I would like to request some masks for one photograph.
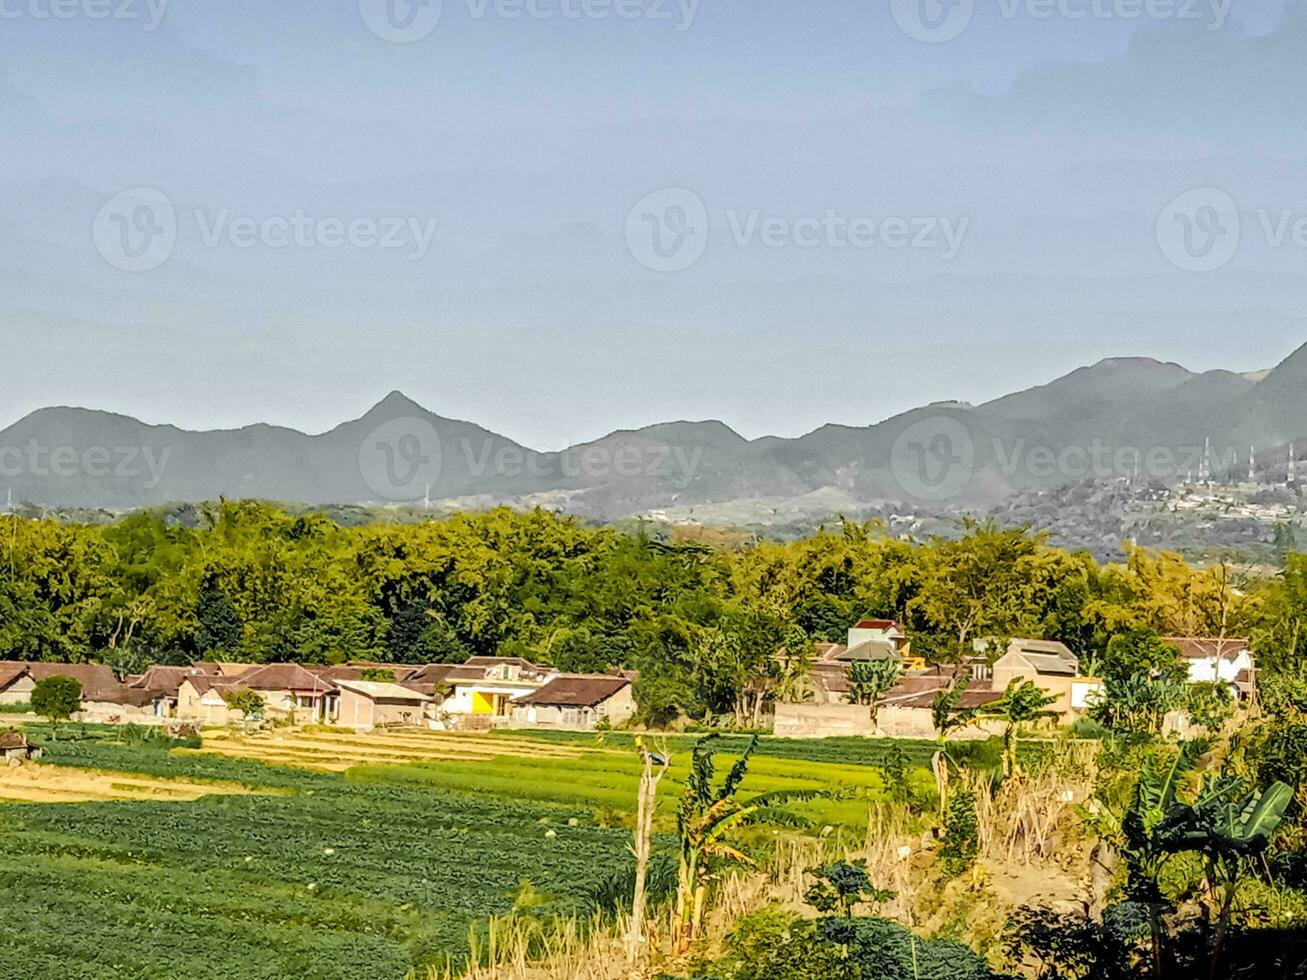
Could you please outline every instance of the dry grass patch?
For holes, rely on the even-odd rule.
[[[192,801],[207,795],[245,795],[253,792],[239,784],[156,778],[120,773],[27,763],[21,766],[0,766],[0,799],[7,802],[70,803],[111,800],[143,800]]]

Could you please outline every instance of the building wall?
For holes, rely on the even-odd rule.
[[[341,688],[337,724],[365,730],[388,724],[403,724],[420,725],[425,717],[423,704],[378,702],[364,694]]]
[[[875,734],[868,706],[841,704],[792,704],[778,703],[775,707],[774,736],[786,738],[818,738],[836,736],[870,736]],[[882,705],[880,712],[883,718],[885,709]]]
[[[73,717],[76,721],[90,723],[105,723],[114,720],[139,724],[162,724],[165,720],[154,713],[153,704],[140,707],[112,702],[91,702],[83,702],[82,709]]]
[[[456,684],[453,693],[441,704],[441,710],[450,714],[474,714],[489,715],[494,714],[492,695],[498,695],[510,701],[530,692],[535,687],[498,685],[491,681],[465,684]]]
[[[1047,694],[1058,698],[1048,709],[1056,712],[1064,720],[1074,716],[1077,710],[1073,690],[1077,685],[1085,683],[1085,678],[1057,675],[1040,675],[1016,656],[1009,654],[994,663],[992,670],[992,683],[994,691],[1003,691],[1013,679],[1022,679],[1031,681]]]
[[[776,704],[774,736],[786,738],[818,738],[847,736],[937,739],[931,709],[881,705],[877,712],[877,726],[872,726],[869,707],[863,705],[807,704]],[[968,740],[983,739],[1002,733],[1002,723],[985,720],[950,733],[950,740]]]
[[[1253,660],[1248,651],[1241,651],[1234,660],[1226,659],[1216,660],[1209,658],[1188,660],[1189,683],[1213,682],[1218,680],[1233,684],[1239,672],[1246,669],[1251,670],[1253,666]]]
[[[30,702],[30,694],[36,684],[30,676],[25,675],[18,678],[8,687],[0,693],[0,704],[14,704]]]

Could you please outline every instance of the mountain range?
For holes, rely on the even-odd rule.
[[[1246,478],[1251,450],[1255,478],[1272,483],[1286,479],[1292,443],[1307,446],[1307,349],[1305,344],[1270,371],[1244,375],[1223,370],[1195,373],[1175,364],[1141,357],[1110,358],[1043,384],[975,406],[959,402],[934,403],[867,426],[826,425],[798,438],[745,439],[721,421],[678,421],[619,431],[557,453],[540,453],[473,423],[444,418],[394,391],[362,416],[316,436],[265,423],[232,430],[190,431],[87,408],[42,408],[0,431],[0,498],[52,507],[121,510],[170,502],[212,500],[221,495],[319,504],[440,502],[444,506],[477,507],[499,502],[538,503],[605,520],[670,507],[744,500],[788,500],[837,491],[839,499],[949,509],[991,505],[1016,491],[1096,478],[1126,477],[1168,484],[1191,478]],[[905,374],[885,371],[870,383],[910,384]]]

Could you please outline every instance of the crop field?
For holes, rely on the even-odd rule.
[[[754,755],[810,762],[882,766],[892,746],[897,746],[903,752],[907,765],[928,767],[931,756],[940,747],[936,741],[917,739],[872,739],[860,737],[836,737],[817,739],[788,739],[765,736],[760,739]],[[552,746],[595,746],[598,739],[595,733],[522,729],[497,732],[487,736],[493,738],[526,739]],[[692,745],[702,734],[665,735],[662,739],[672,752],[688,752]],[[601,737],[607,747],[631,749],[636,735],[624,732],[608,732]],[[725,752],[739,752],[748,744],[749,736],[728,734],[719,736],[719,744]]]
[[[484,762],[498,757],[529,753],[539,757],[564,759],[578,757],[588,750],[583,746],[541,744],[520,738],[470,734],[445,734],[414,729],[405,731],[359,734],[348,731],[318,728],[289,732],[277,730],[247,735],[221,730],[205,731],[202,748],[192,750],[198,753],[252,759],[269,763],[326,772],[340,772],[360,764],[390,764],[420,762]]]
[[[598,740],[592,735],[558,739],[534,737],[532,733],[446,734],[419,731],[357,734],[318,729],[291,733],[278,732],[244,736],[224,732],[205,735],[203,748],[181,753],[245,759],[312,770],[344,772],[348,781],[487,796],[498,799],[574,805],[598,812],[606,823],[622,824],[632,813],[641,768],[631,738]],[[746,788],[752,792],[815,791],[824,796],[788,807],[799,823],[857,830],[866,826],[868,802],[884,796],[882,773],[869,765],[755,754]],[[669,828],[687,769],[692,738],[671,739],[673,767],[659,787],[660,824]],[[922,768],[909,775],[922,792],[929,792],[934,783]],[[740,749],[748,739],[722,739],[723,749]],[[739,756],[725,750],[718,761],[723,770]],[[785,743],[792,746],[827,748],[819,743]],[[848,753],[826,750],[831,761]]]
[[[594,810],[608,822],[621,823],[632,818],[641,767],[633,751],[594,749],[571,758],[538,756],[533,753],[506,755],[482,762],[417,763],[397,766],[358,766],[346,771],[346,780],[484,795],[498,798],[563,803]],[[884,798],[886,788],[880,770],[867,766],[816,763],[754,756],[740,797],[745,798],[762,793],[813,791],[823,796],[785,805],[798,825],[841,827],[859,834],[866,828],[869,802]],[[689,767],[689,750],[673,755],[671,768],[658,787],[658,826],[670,830]],[[933,792],[933,779],[922,769],[908,773],[917,791]],[[717,759],[719,773],[724,773],[738,756],[724,752]]]
[[[118,729],[87,727],[50,740],[43,725],[29,728],[47,750],[42,764],[0,773],[0,977],[119,978],[222,977],[227,980],[293,977],[304,980],[401,980],[409,970],[464,956],[470,927],[527,903],[536,912],[588,915],[629,863],[629,823],[640,765],[629,743],[540,739],[520,734],[452,735],[418,732],[365,735],[321,729],[204,738],[203,745],[125,740]],[[885,792],[880,770],[864,765],[755,756],[740,795],[787,790],[818,790],[825,796],[789,805],[797,823],[863,832],[869,802]],[[659,826],[669,831],[689,757],[688,743],[673,750],[673,767],[659,789]],[[929,784],[928,773],[912,769],[910,778]],[[718,765],[723,771],[735,757],[723,752]]]
[[[46,761],[71,772],[124,773],[158,783],[171,779],[232,784],[282,792],[205,796],[190,802],[133,800],[0,805],[0,955],[0,976],[83,978],[199,977],[400,980],[412,966],[460,957],[466,948],[469,924],[510,911],[527,881],[551,910],[589,912],[592,893],[626,860],[627,833],[600,827],[585,809],[485,799],[422,789],[344,781],[341,777],[235,759],[89,740],[46,743]]]

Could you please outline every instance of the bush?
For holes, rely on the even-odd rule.
[[[962,943],[952,940],[923,940],[903,926],[881,916],[849,919],[827,919],[820,923],[819,930],[828,942],[847,947],[848,964],[856,968],[855,976],[880,980],[990,980],[995,976],[985,961]],[[826,975],[814,972],[813,977]]]
[[[968,790],[957,790],[949,797],[945,817],[945,830],[939,856],[945,875],[955,877],[970,868],[978,853],[979,845],[974,793]]]
[[[819,932],[818,923],[777,907],[770,907],[740,919],[730,937],[731,954],[723,964],[726,974],[734,980],[842,980],[855,980],[858,976],[838,946],[832,944]]]

